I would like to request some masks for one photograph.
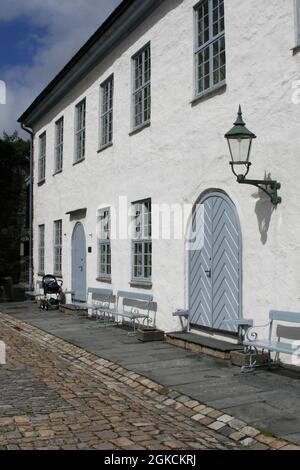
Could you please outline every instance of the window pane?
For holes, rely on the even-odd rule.
[[[111,255],[110,234],[110,209],[100,210],[99,217],[100,228],[99,253],[99,272],[100,276],[110,277],[111,273]]]
[[[133,242],[133,276],[142,280],[149,279],[151,278],[152,264],[152,253],[151,230],[151,200],[146,200],[134,204],[134,237],[139,241]]]
[[[56,122],[56,133],[55,154],[55,170],[56,172],[61,170],[62,169],[63,159],[63,135],[64,121],[62,117],[60,120]]]
[[[101,126],[101,131],[102,135],[101,140],[101,145],[107,145],[112,143],[113,137],[113,90],[114,86],[113,77],[111,77],[101,86],[102,90],[102,103]]]
[[[86,101],[84,100],[76,106],[76,144],[75,161],[78,161],[85,158],[85,133],[86,111]]]
[[[59,274],[61,274],[62,268],[62,222],[63,221],[59,220],[54,222],[54,273]]]
[[[39,141],[39,151],[38,170],[38,181],[41,181],[45,179],[45,170],[46,150],[46,133],[45,133],[40,136]]]
[[[39,234],[38,238],[39,244],[39,251],[38,256],[39,254],[38,263],[38,270],[40,273],[44,273],[44,258],[45,238],[45,227],[46,226],[43,225],[39,226]]]
[[[226,73],[226,68],[225,45],[225,38],[223,37],[213,43],[213,68],[214,80],[214,84],[216,84],[225,79]]]
[[[134,99],[133,103],[134,109],[133,111],[134,115],[134,127],[137,127],[150,120],[151,108],[151,83],[150,85],[151,77],[151,55],[150,44],[138,54],[134,59]]]
[[[296,12],[297,16],[297,29],[298,27],[297,36],[297,44],[300,45],[300,0],[297,0],[296,4],[297,14]]]
[[[204,44],[209,40],[209,15],[208,0],[204,2],[203,2],[199,8],[198,11],[198,47],[200,47]]]
[[[224,31],[225,31],[224,12],[224,0],[207,0],[201,3],[197,10],[197,36],[198,46],[196,52],[197,85],[196,90],[197,94],[200,94],[217,84],[225,80],[226,76],[225,38]]]

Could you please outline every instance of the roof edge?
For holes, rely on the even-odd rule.
[[[19,117],[17,122],[25,124],[30,126],[30,124],[26,122],[26,120],[32,112],[72,69],[80,60],[86,53],[102,36],[106,31],[110,29],[112,25],[116,22],[118,18],[124,14],[128,9],[136,0],[123,0],[122,2],[111,14],[70,60],[67,63],[62,69],[46,87],[42,91],[32,103],[20,117]]]

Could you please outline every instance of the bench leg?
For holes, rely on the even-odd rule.
[[[259,367],[259,366],[254,358],[255,355],[258,355],[258,352],[256,348],[249,346],[251,347],[246,347],[244,351],[247,354],[249,354],[249,364],[242,366],[241,371],[242,373],[249,372],[254,372],[255,368]]]
[[[136,334],[136,326],[135,328],[136,323],[136,319],[134,317],[133,322],[133,332],[129,332],[128,335],[129,336],[135,336]]]

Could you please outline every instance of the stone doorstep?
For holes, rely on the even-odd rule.
[[[166,341],[167,343],[196,353],[200,353],[217,358],[225,360],[230,360],[232,350],[233,351],[238,351],[242,349],[242,346],[237,344],[232,343],[191,333],[166,333]]]
[[[239,420],[241,429],[238,432],[236,424],[238,420],[234,417],[206,405],[186,395],[181,395],[171,399],[176,403],[167,407],[179,411],[185,415],[187,411],[189,417],[191,411],[195,411],[195,415],[191,418],[199,422],[211,432],[213,427],[219,428],[221,432],[223,427],[216,423],[226,423],[226,427],[232,429],[232,433],[226,432],[228,438],[235,442],[239,442],[243,447],[255,447],[263,442],[268,449],[290,450],[300,450],[299,446],[294,445],[287,441],[265,433]],[[70,349],[71,344],[64,340],[60,339],[59,343],[54,348],[58,353],[67,352],[69,356],[68,360],[74,365],[84,369],[87,373],[99,374],[98,367],[99,356],[89,353],[83,354],[81,348],[80,355],[77,347],[78,354]],[[133,383],[139,383],[141,392],[147,395],[155,389],[156,393],[151,398],[160,403],[174,396],[174,391],[154,382],[146,377],[135,373],[135,382],[126,384],[131,388],[134,388]],[[27,337],[47,347],[48,345],[43,339],[45,335],[44,331],[36,327],[31,327],[31,333],[28,333],[28,326],[25,322],[18,320],[0,312],[0,321],[4,321],[5,324],[18,325],[19,332],[24,331]],[[133,372],[109,361],[106,361],[101,370],[102,375],[107,370],[111,376],[111,368],[116,367],[121,377],[128,378]],[[81,359],[85,354],[94,359],[90,365],[85,364]],[[208,418],[207,415],[211,416],[215,412],[218,418]],[[80,361],[80,365],[75,363],[72,358]],[[204,420],[199,418],[204,415]]]
[[[83,316],[87,316],[88,310],[86,309],[82,309],[71,304],[67,304],[63,305],[60,305],[59,310],[61,312],[65,314],[72,315],[77,314],[75,315]]]

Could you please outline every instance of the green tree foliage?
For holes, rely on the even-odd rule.
[[[26,178],[29,174],[29,161],[30,143],[19,137],[17,131],[11,135],[4,133],[2,139],[0,137],[0,277],[12,276],[15,283],[19,282],[20,268],[20,243],[25,224],[26,206],[26,186],[25,182]]]

